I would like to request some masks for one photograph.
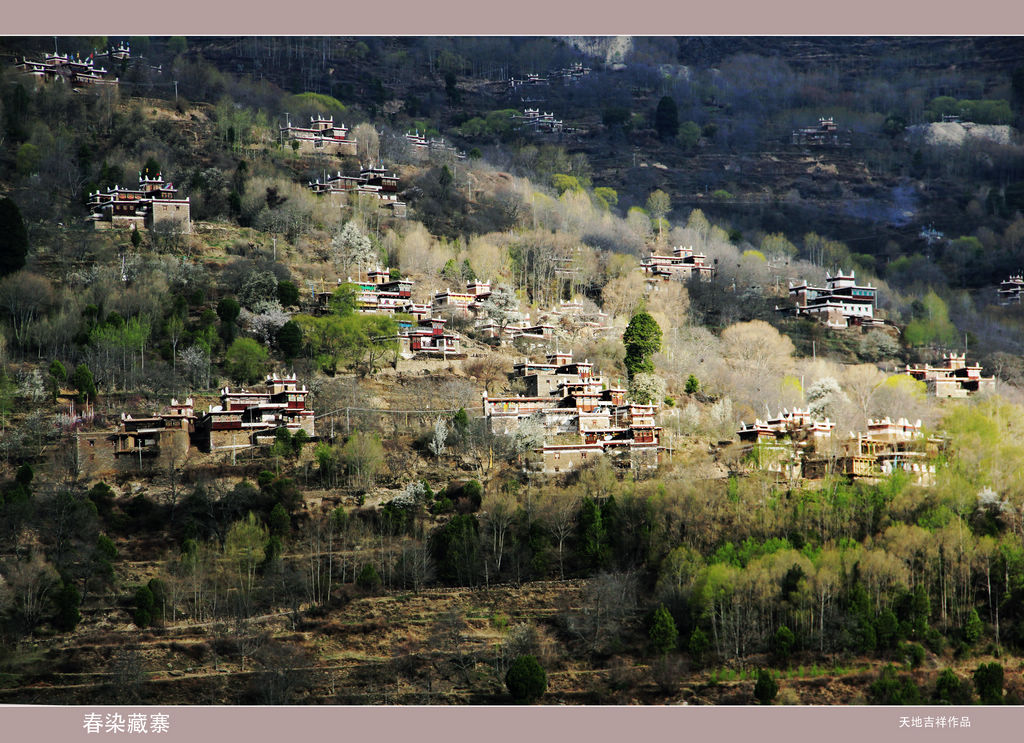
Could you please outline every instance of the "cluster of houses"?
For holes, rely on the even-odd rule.
[[[837,145],[841,143],[837,125],[832,117],[820,117],[817,127],[810,127],[794,129],[791,134],[791,144],[808,145]]]
[[[529,313],[512,312],[505,323],[484,315],[485,302],[491,297],[491,283],[474,280],[467,283],[466,292],[459,292],[446,289],[435,293],[431,306],[433,312],[475,317],[474,329],[483,336],[499,339],[503,342],[512,342],[518,339],[540,342],[553,340],[560,324],[565,320],[579,324],[581,328],[597,331],[606,329],[607,314],[600,312],[588,313],[581,301],[563,300],[549,310],[540,310],[535,322],[531,320]]]
[[[579,300],[562,300],[549,310],[540,311],[535,322],[531,322],[529,314],[510,312],[504,322],[490,316],[484,311],[492,293],[491,283],[478,280],[468,281],[464,291],[447,288],[436,291],[429,303],[415,303],[412,298],[413,280],[392,278],[390,268],[377,268],[367,271],[367,281],[349,279],[347,284],[355,289],[356,311],[369,314],[412,315],[412,321],[400,321],[399,354],[407,358],[418,356],[441,356],[447,358],[461,353],[461,340],[459,334],[445,329],[448,317],[474,318],[474,330],[482,336],[510,343],[518,339],[543,343],[553,340],[559,328],[568,324],[582,331],[599,332],[608,329],[608,315],[599,311],[589,311]],[[313,305],[321,311],[327,311],[335,288],[328,290],[321,281],[320,290],[314,284],[310,286]]]
[[[994,391],[996,382],[994,376],[984,377],[980,364],[969,364],[966,359],[966,354],[950,353],[943,355],[943,366],[933,366],[929,364],[906,366],[901,372],[926,383],[928,393],[938,398],[964,398],[983,391]]]
[[[96,65],[95,53],[86,58],[82,58],[68,54],[63,55],[56,53],[44,55],[43,61],[35,61],[24,58],[16,64],[16,69],[38,81],[47,82],[66,82],[75,88],[118,85],[118,78],[109,76],[107,70]],[[112,55],[125,55],[129,52],[125,50],[108,53]],[[122,56],[114,56],[115,59],[127,58]]]
[[[372,196],[381,201],[381,206],[392,210],[397,217],[406,216],[406,204],[399,199],[399,179],[397,175],[389,172],[380,164],[376,166],[371,165],[362,167],[359,176],[346,176],[339,171],[334,174],[325,174],[323,180],[309,181],[308,186],[315,194],[328,196],[336,206],[343,206],[349,194]]]
[[[877,289],[869,284],[861,285],[856,282],[855,271],[847,275],[840,271],[834,276],[826,272],[826,285],[822,287],[809,285],[806,280],[797,285],[789,284],[789,296],[795,301],[795,315],[812,318],[831,328],[846,328],[852,326],[883,326],[885,321],[875,317]]]
[[[412,315],[412,320],[400,320],[397,340],[400,354],[403,358],[424,357],[436,357],[449,358],[461,355],[461,339],[458,333],[446,330],[447,318],[434,316],[434,312],[443,309],[447,304],[448,297],[436,296],[432,304],[418,304],[412,301],[412,287],[414,282],[408,279],[391,279],[390,268],[377,268],[368,272],[368,281],[348,281],[349,285],[355,288],[356,311],[369,314]],[[327,310],[334,290],[328,291],[322,287],[318,292],[314,285],[312,289],[312,302],[321,310]],[[490,293],[489,283],[476,282],[472,285],[478,293],[474,296],[487,297]]]
[[[153,175],[140,171],[137,189],[122,188],[116,185],[111,189],[89,193],[88,205],[91,214],[86,218],[97,229],[125,228],[132,229],[150,228],[163,221],[170,221],[178,224],[181,231],[187,233],[191,231],[190,202],[188,197],[180,198],[173,183],[165,180],[160,172]]]
[[[550,474],[569,472],[601,456],[610,455],[631,468],[650,468],[658,465],[661,428],[658,424],[659,407],[655,404],[639,404],[627,401],[627,389],[609,384],[601,377],[594,375],[593,363],[576,361],[571,353],[549,353],[543,363],[524,361],[514,365],[513,375],[524,387],[523,395],[491,397],[485,392],[482,401],[484,414],[493,432],[513,435],[531,421],[541,428],[544,444],[535,451],[540,454],[542,472]]]
[[[512,115],[512,121],[521,129],[527,129],[537,133],[560,133],[568,130],[561,119],[556,119],[553,113],[547,112],[542,112],[538,109],[525,108],[522,115]]]
[[[550,71],[545,75],[531,73],[522,78],[510,77],[508,81],[508,90],[512,92],[522,87],[544,86],[554,82],[576,81],[590,74],[591,68],[587,67],[581,62],[577,62],[568,67]]]
[[[640,268],[647,278],[648,283],[673,280],[687,282],[691,277],[696,276],[703,281],[708,281],[712,279],[716,270],[715,265],[708,263],[707,256],[701,253],[696,253],[692,247],[677,246],[673,248],[672,255],[665,255],[654,252],[647,258],[641,261]]]
[[[259,389],[222,389],[219,404],[210,407],[205,411],[197,411],[191,396],[183,401],[172,399],[168,408],[161,412],[138,417],[122,413],[116,430],[96,433],[80,433],[76,435],[76,453],[80,470],[86,474],[126,468],[157,468],[179,466],[193,448],[206,453],[239,451],[274,442],[278,428],[284,428],[294,435],[301,431],[310,438],[314,438],[314,411],[307,406],[308,389],[293,375],[270,375]]]
[[[492,318],[481,318],[476,322],[475,329],[480,333],[490,338],[500,338],[502,342],[513,342],[519,339],[534,342],[543,342],[553,340],[560,329],[570,330],[594,334],[609,331],[612,327],[608,323],[608,314],[595,309],[588,309],[580,300],[560,300],[558,304],[548,309],[539,309],[535,321],[531,320],[529,313],[520,316],[514,321],[503,326]]]
[[[794,409],[767,420],[756,419],[752,424],[742,423],[737,433],[745,462],[755,468],[774,473],[782,480],[789,481],[821,479],[829,475],[874,482],[896,472],[904,472],[916,483],[926,485],[934,481],[936,459],[944,446],[943,439],[925,436],[919,420],[913,423],[904,418],[893,420],[888,417],[876,420],[868,419],[866,432],[852,433],[843,442],[835,442],[833,438],[835,423],[827,418],[814,418],[807,409]]]

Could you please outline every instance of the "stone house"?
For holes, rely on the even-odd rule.
[[[311,438],[315,435],[313,410],[307,407],[306,398],[309,393],[305,385],[300,385],[295,375],[268,375],[262,389],[253,390],[224,388],[221,392],[221,403],[196,416],[194,424],[193,443],[205,452],[249,448],[259,444],[272,442],[277,429],[283,427],[294,434],[301,430]]]
[[[284,126],[279,127],[279,141],[283,144],[297,143],[299,151],[305,153],[323,152],[327,154],[341,156],[346,155],[354,157],[357,153],[357,141],[347,135],[349,131],[343,124],[336,126],[332,116],[317,115],[310,117],[310,123],[308,127],[293,126],[289,116]]]
[[[833,117],[820,117],[816,127],[797,128],[791,132],[791,144],[820,145],[838,145],[840,142],[838,128]]]
[[[798,285],[790,283],[789,295],[795,302],[795,313],[799,316],[810,317],[832,328],[845,328],[852,325],[871,326],[879,326],[885,324],[882,320],[875,318],[875,309],[878,290],[870,285],[860,285],[856,283],[855,272],[845,275],[840,271],[834,276],[826,273],[826,287],[811,286],[805,281]]]
[[[982,391],[991,391],[995,389],[995,376],[983,377],[980,364],[967,364],[965,355],[952,352],[943,356],[944,366],[920,365],[906,366],[903,373],[925,382],[929,393],[939,398],[964,398]]]
[[[904,418],[894,420],[887,418],[867,421],[867,431],[850,435],[836,455],[831,457],[807,457],[804,462],[804,477],[808,479],[821,479],[829,474],[870,481],[876,481],[897,472],[903,472],[919,485],[933,485],[936,470],[935,459],[945,447],[945,440],[934,437],[925,437],[920,420],[913,423]]]
[[[1001,305],[1019,304],[1021,301],[1021,293],[1024,288],[1024,276],[1017,274],[1010,277],[1002,282],[998,290],[999,301]]]
[[[712,264],[708,264],[706,255],[699,253],[695,253],[693,247],[678,246],[673,248],[672,255],[662,255],[654,252],[647,258],[641,261],[640,267],[650,283],[660,280],[667,281],[671,280],[688,281],[694,274],[703,281],[709,281],[715,275],[716,267]]]
[[[166,221],[177,222],[184,233],[191,233],[190,202],[188,197],[179,198],[177,189],[172,182],[165,181],[161,173],[151,176],[140,172],[138,189],[128,189],[117,186],[104,192],[98,191],[89,194],[88,204],[91,214],[87,219],[97,229],[125,228],[130,229],[152,228],[155,224]]]

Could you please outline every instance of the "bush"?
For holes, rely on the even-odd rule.
[[[772,639],[771,646],[772,653],[779,662],[784,664],[788,663],[791,654],[796,641],[795,634],[787,627],[783,624],[777,630]]]
[[[531,655],[522,655],[515,659],[506,674],[505,681],[507,687],[514,700],[518,703],[533,703],[543,695],[546,690],[547,684],[546,672],[535,657]]]
[[[973,678],[980,702],[987,705],[998,705],[1003,703],[1004,668],[1001,664],[994,662],[986,664],[981,664],[975,672]]]
[[[890,664],[883,668],[878,677],[869,687],[869,699],[872,704],[883,705],[908,705],[919,704],[921,700],[920,690],[909,676],[898,676],[894,666]]]
[[[954,705],[964,705],[971,704],[973,700],[970,682],[966,680],[960,680],[950,668],[946,668],[938,677],[933,698],[935,702]]]
[[[156,604],[155,596],[148,586],[143,586],[137,589],[134,597],[135,609],[133,616],[134,623],[140,628],[144,628],[153,623],[153,614]]]
[[[381,583],[381,579],[376,569],[373,564],[369,564],[364,565],[356,579],[356,583],[359,587],[369,591],[373,591],[380,587]]]
[[[54,620],[55,627],[61,631],[68,632],[73,631],[82,619],[79,609],[81,602],[81,595],[75,586],[70,583],[64,583],[54,599],[57,611]]]
[[[926,656],[926,652],[924,647],[918,643],[901,644],[900,651],[910,669],[914,669],[919,668],[923,662]]]
[[[761,705],[765,705],[770,704],[775,697],[778,691],[778,684],[769,672],[760,668],[757,672],[757,679],[754,689],[754,695]]]
[[[252,384],[257,382],[261,379],[268,356],[267,350],[255,340],[247,338],[237,338],[227,351],[225,364],[228,374],[236,381],[242,384]]]
[[[700,387],[699,381],[695,375],[690,374],[687,379],[685,386],[685,390],[686,394],[694,394],[699,391]]]

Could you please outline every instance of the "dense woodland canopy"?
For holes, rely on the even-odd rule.
[[[5,701],[157,700],[156,667],[256,669],[250,681],[226,689],[198,672],[183,702],[618,701],[947,703],[1021,701],[1024,627],[1024,448],[1021,443],[1024,325],[1020,306],[999,306],[995,286],[1024,266],[1024,49],[1018,39],[632,39],[621,49],[604,40],[521,38],[151,38],[134,38],[117,86],[82,92],[60,84],[32,85],[8,62],[48,52],[54,40],[3,39],[0,50],[0,340],[0,697]],[[622,471],[603,459],[568,476],[548,477],[523,469],[541,434],[496,435],[479,414],[481,392],[521,392],[508,375],[518,358],[566,348],[661,407],[668,450],[656,472]],[[144,413],[191,394],[205,407],[225,385],[251,385],[284,368],[305,381],[318,414],[316,442],[280,429],[273,443],[222,462],[170,457],[171,465],[89,481],[73,456],[75,431],[111,429],[122,412]],[[801,485],[743,469],[724,446],[741,422],[804,406],[848,431],[862,430],[868,418],[907,417],[947,442],[932,485],[895,475],[872,484],[835,479]],[[563,323],[548,348],[498,345],[457,315],[447,319],[472,351],[467,359],[416,366],[398,359],[397,317],[357,313],[353,278],[380,264],[413,281],[416,301],[480,278],[496,288],[485,315],[500,326],[570,299],[612,327],[602,335]],[[85,221],[90,192],[134,184],[139,173],[163,173],[189,196],[193,230],[97,231]],[[817,282],[838,269],[874,284],[887,329],[835,331],[782,312],[790,280]],[[999,380],[995,394],[940,402],[898,369],[964,348]],[[366,196],[333,206],[306,186],[331,171],[354,175],[370,160],[397,172],[409,215],[399,219]],[[295,122],[323,113],[348,126],[360,144],[354,158],[299,152],[277,138],[286,113]],[[646,285],[640,258],[689,245],[716,265],[713,280]],[[793,145],[789,134],[824,114],[841,124],[836,147]],[[511,116],[531,106],[554,112],[572,131],[550,136],[520,128]],[[941,139],[950,114],[989,128],[990,138]],[[404,136],[412,130],[461,149],[418,157]],[[60,51],[87,54],[114,44],[114,38],[59,38]],[[78,639],[78,651],[38,658],[27,648]],[[67,674],[103,671],[78,691],[55,691]],[[412,621],[403,644],[381,639],[388,622]],[[573,687],[564,677],[579,668],[596,671],[592,687]],[[369,660],[344,674],[331,664],[346,652]],[[808,680],[829,675],[838,691],[823,698]],[[327,307],[314,306],[311,288],[335,288]],[[579,62],[590,72],[572,80],[554,74]],[[544,85],[511,85],[531,74],[552,78]]]

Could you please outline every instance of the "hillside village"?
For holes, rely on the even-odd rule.
[[[884,167],[922,170],[911,183],[892,175],[891,191],[930,200],[950,177],[907,128],[965,116],[1003,122],[1012,72],[993,67],[981,97],[944,100],[947,81],[928,78],[928,109],[840,108],[807,127],[809,105],[770,118],[776,201],[737,188],[764,170],[717,133],[740,123],[709,93],[691,110],[649,88],[643,61],[619,70],[553,40],[547,62],[486,77],[450,62],[406,88],[285,86],[275,41],[252,40],[252,54],[265,54],[266,79],[239,74],[199,38],[94,40],[61,39],[62,55],[33,40],[5,40],[0,151],[0,449],[0,703],[374,704],[635,703],[996,703],[977,671],[999,665],[999,702],[1020,703],[1024,587],[1020,431],[1024,393],[1022,206],[1013,187],[997,190],[965,154],[957,176],[974,185],[976,227],[951,240],[942,232],[853,216]],[[413,39],[367,44],[336,39],[338,57],[369,68],[420,49]],[[714,155],[731,180],[684,191],[676,177]],[[819,190],[833,194],[811,229],[788,210]],[[518,664],[545,683],[529,694],[515,683]],[[718,74],[740,81],[751,62],[740,54]],[[607,102],[591,105],[586,94],[605,85]],[[1020,159],[1019,142],[997,152]],[[661,83],[681,99],[687,85]],[[795,63],[790,76],[817,77]]]

